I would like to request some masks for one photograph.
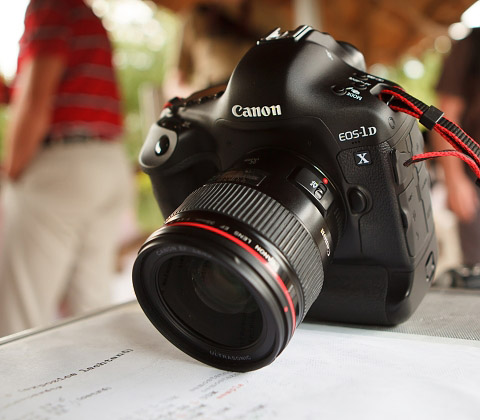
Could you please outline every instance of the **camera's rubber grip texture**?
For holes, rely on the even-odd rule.
[[[168,219],[173,217],[182,212],[200,210],[224,215],[232,218],[255,230],[257,235],[266,239],[276,247],[285,257],[290,264],[297,276],[302,288],[304,299],[304,312],[297,317],[302,320],[306,313],[318,296],[323,285],[324,275],[321,254],[311,235],[295,215],[277,201],[265,194],[255,189],[241,184],[227,183],[211,183],[203,186],[192,193]]]

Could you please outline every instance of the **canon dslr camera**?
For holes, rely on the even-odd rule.
[[[432,280],[437,254],[429,189],[429,177],[424,163],[406,167],[402,163],[423,149],[423,140],[414,117],[392,110],[377,94],[390,82],[366,73],[363,55],[349,44],[335,41],[332,37],[303,26],[294,31],[281,33],[278,29],[257,43],[238,64],[227,85],[203,91],[185,100],[176,99],[169,103],[150,132],[139,157],[142,168],[150,177],[162,213],[168,217],[164,226],[151,235],[140,251],[133,270],[134,287],[140,305],[152,323],[172,343],[196,359],[219,368],[246,372],[270,364],[285,347],[306,315],[313,320],[382,325],[394,325],[407,319],[420,303]]]

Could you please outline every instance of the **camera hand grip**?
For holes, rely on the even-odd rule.
[[[204,132],[198,129],[174,130],[155,124],[151,128],[140,154],[139,161],[143,171],[148,174],[151,179],[154,195],[165,218],[176,209],[191,192],[202,185],[210,178],[218,172],[218,159],[211,142]]]

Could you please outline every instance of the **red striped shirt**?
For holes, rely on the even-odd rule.
[[[25,31],[20,41],[20,50],[17,74],[21,72],[24,64],[29,58],[42,55],[62,55],[66,61],[66,68],[56,93],[56,99],[52,116],[49,137],[60,138],[80,135],[108,140],[118,138],[122,132],[122,117],[119,90],[112,63],[112,48],[106,32],[100,20],[82,0],[31,0],[26,12],[25,21]]]

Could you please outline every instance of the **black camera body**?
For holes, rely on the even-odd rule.
[[[166,224],[203,224],[231,236],[238,246],[250,246],[274,268],[284,263],[290,267],[282,269],[305,277],[308,284],[325,271],[325,279],[310,290],[308,285],[298,288],[283,282],[294,300],[294,293],[308,295],[301,304],[295,303],[298,323],[308,313],[307,319],[381,325],[392,325],[406,320],[420,303],[433,278],[437,254],[431,204],[429,176],[424,163],[405,167],[403,162],[424,149],[423,138],[413,117],[394,111],[378,97],[381,88],[392,83],[365,72],[363,56],[352,45],[337,42],[330,36],[305,26],[290,32],[275,31],[257,43],[238,64],[227,85],[201,91],[184,100],[176,99],[164,110],[158,123],[153,126],[141,151],[140,164],[151,179],[155,195],[164,216],[171,214]],[[155,319],[155,310],[142,296],[150,292],[139,285],[141,274],[137,266],[134,276],[135,290],[145,312],[161,331],[165,332]],[[258,219],[259,207],[249,208],[249,202],[257,200],[257,193],[281,204],[281,210],[274,206]],[[294,226],[291,233],[268,233],[268,221],[281,220],[282,211],[288,211],[290,219],[278,223],[277,231],[290,222]],[[295,238],[295,232],[304,228],[309,233],[304,236],[317,249],[309,254]],[[218,357],[228,361],[240,360],[223,349]],[[278,247],[270,247],[255,236],[258,231]],[[155,238],[155,233],[140,252],[145,252]],[[238,227],[226,226],[225,215]],[[251,234],[245,234],[242,226],[251,226]],[[285,246],[289,249],[282,253],[274,250]],[[233,194],[227,191],[232,186],[238,189]],[[201,360],[192,350],[183,349]],[[311,261],[304,264],[301,259],[309,257]],[[233,370],[248,370],[234,365]],[[213,221],[215,212],[220,221]]]

